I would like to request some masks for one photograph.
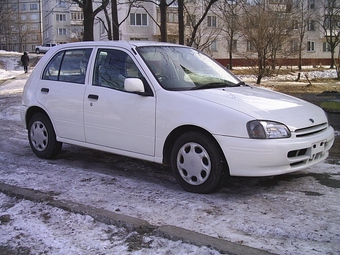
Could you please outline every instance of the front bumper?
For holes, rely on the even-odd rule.
[[[302,170],[323,161],[328,157],[330,149],[334,141],[334,129],[329,127],[321,133],[305,137],[293,137],[285,139],[268,139],[264,140],[260,139],[238,138],[217,135],[215,137],[222,149],[226,158],[229,168],[230,176],[267,176],[283,174],[292,172]]]

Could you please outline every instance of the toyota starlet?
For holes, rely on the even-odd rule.
[[[155,162],[170,165],[179,184],[187,191],[199,193],[209,193],[219,188],[226,176],[268,176],[288,173],[305,169],[326,159],[334,140],[334,130],[329,124],[325,112],[317,106],[302,100],[287,95],[256,87],[247,85],[226,69],[208,56],[190,47],[166,43],[146,42],[99,41],[63,44],[51,48],[42,58],[36,66],[28,79],[23,92],[21,118],[28,131],[28,139],[32,150],[38,157],[46,159],[55,157],[61,151],[62,142]]]

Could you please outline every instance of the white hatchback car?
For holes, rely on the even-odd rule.
[[[35,51],[38,54],[42,53],[46,53],[47,51],[51,49],[51,47],[53,47],[57,45],[55,44],[42,44],[44,45],[36,46]]]
[[[197,50],[184,46],[164,43],[142,42],[105,42],[101,41],[64,44],[51,48],[38,63],[26,83],[23,94],[21,116],[23,122],[28,130],[28,139],[33,152],[40,158],[53,158],[61,151],[62,142],[170,165],[179,184],[187,191],[201,193],[212,192],[220,186],[226,176],[267,176],[287,173],[304,169],[326,159],[334,140],[334,129],[329,125],[325,112],[320,108],[312,104],[290,96],[259,88],[246,85],[218,63]]]

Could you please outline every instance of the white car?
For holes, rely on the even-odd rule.
[[[38,157],[47,159],[55,157],[60,151],[63,143],[67,143],[127,156],[170,165],[179,184],[187,191],[201,193],[208,193],[218,189],[226,176],[267,176],[283,174],[305,169],[326,159],[334,140],[334,130],[329,124],[325,112],[315,105],[287,95],[247,85],[215,61],[197,50],[184,46],[164,43],[144,42],[106,42],[100,41],[64,44],[51,48],[37,65],[27,81],[23,91],[21,118],[28,131],[28,137],[31,148]]]
[[[50,48],[56,46],[56,44],[51,44],[47,43],[49,44],[45,44],[38,46],[36,46],[35,51],[38,54],[42,53],[46,53]]]

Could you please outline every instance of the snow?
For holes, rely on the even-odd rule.
[[[115,212],[142,219],[155,226],[172,225],[200,233],[278,254],[340,254],[340,236],[339,225],[340,219],[339,188],[333,187],[330,183],[340,181],[340,166],[322,163],[303,171],[285,176],[262,178],[233,178],[217,193],[206,195],[188,193],[180,189],[171,174],[157,165],[68,145],[63,146],[63,152],[57,161],[39,159],[32,155],[28,146],[26,131],[21,126],[19,115],[20,101],[0,110],[1,123],[9,122],[15,131],[12,135],[0,142],[0,183],[47,192],[53,191],[53,198],[60,200],[66,200]],[[96,221],[92,217],[73,213],[41,203],[11,197],[0,193],[0,254],[5,247],[20,247],[22,254],[151,254],[221,254],[207,247],[199,247],[179,241],[173,241],[150,234],[144,235],[121,228]],[[0,69],[0,103],[20,93],[29,74],[25,74],[15,63],[21,54],[12,53],[10,57],[4,57],[8,52],[0,51],[0,61],[4,62],[7,70]],[[140,243],[139,249],[131,249],[130,243]],[[15,77],[12,81],[1,84],[1,80]],[[333,77],[334,72],[325,72],[326,77]]]

